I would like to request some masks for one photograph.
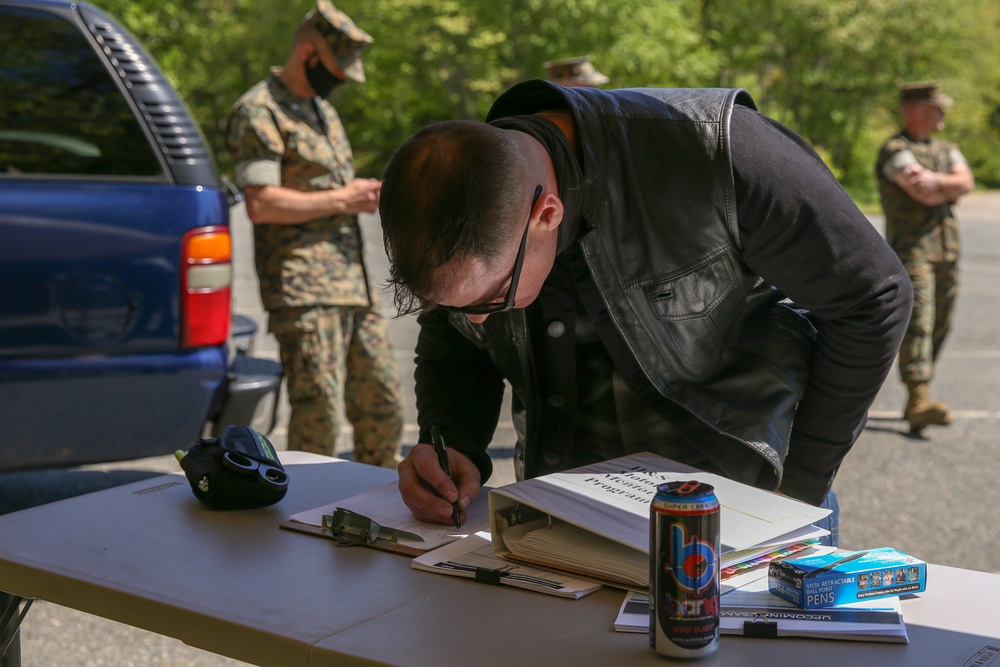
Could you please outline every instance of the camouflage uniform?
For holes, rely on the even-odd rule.
[[[923,142],[910,139],[904,132],[889,139],[882,147],[876,165],[877,180],[886,221],[886,238],[905,266],[913,283],[914,293],[911,319],[899,353],[900,376],[904,382],[929,382],[933,376],[934,366],[950,328],[958,284],[958,263],[960,251],[958,227],[950,205],[926,206],[912,199],[888,174],[904,165],[898,162],[913,162],[906,151],[922,166],[935,172],[947,172],[956,162],[967,162],[955,145],[933,138]]]
[[[596,87],[608,83],[609,78],[595,69],[588,57],[575,57],[554,61],[544,63],[548,80],[566,87],[580,86],[589,87]]]
[[[363,260],[362,240],[356,215],[339,215],[294,225],[254,224],[255,262],[263,305],[269,313],[269,329],[279,342],[291,408],[287,447],[332,455],[341,423],[341,404],[354,429],[355,461],[386,466],[395,466],[402,429],[401,397],[397,365],[390,345],[387,322],[380,312],[376,286],[370,282]],[[280,80],[281,68],[274,68],[268,78],[254,86],[235,103],[229,122],[228,146],[235,162],[237,186],[274,185],[305,191],[340,188],[354,178],[353,155],[338,114],[325,99],[296,97]]]

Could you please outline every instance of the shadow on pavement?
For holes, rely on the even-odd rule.
[[[865,427],[866,431],[880,432],[885,433],[894,433],[905,439],[923,441],[929,440],[924,433],[919,431],[911,431],[909,425],[901,419],[891,419],[875,417],[869,417],[868,422]]]

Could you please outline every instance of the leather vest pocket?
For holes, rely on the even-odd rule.
[[[677,321],[701,317],[711,312],[734,288],[737,282],[736,277],[724,251],[704,263],[683,274],[672,276],[665,280],[643,286],[643,292],[651,310],[658,319],[665,321]]]

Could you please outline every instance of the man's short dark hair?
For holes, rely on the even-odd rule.
[[[386,252],[390,261],[389,285],[393,288],[393,301],[399,315],[416,312],[435,302],[438,292],[435,271],[453,259],[476,257],[488,264],[508,247],[508,240],[522,231],[524,221],[514,222],[524,213],[527,169],[525,156],[509,132],[475,121],[445,121],[430,125],[417,132],[396,150],[384,172],[379,208]]]

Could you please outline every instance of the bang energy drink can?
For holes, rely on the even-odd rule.
[[[659,485],[650,509],[650,647],[658,653],[669,657],[698,658],[710,655],[718,649],[720,634],[719,606],[720,590],[720,505],[711,485],[696,481],[679,481]]]

